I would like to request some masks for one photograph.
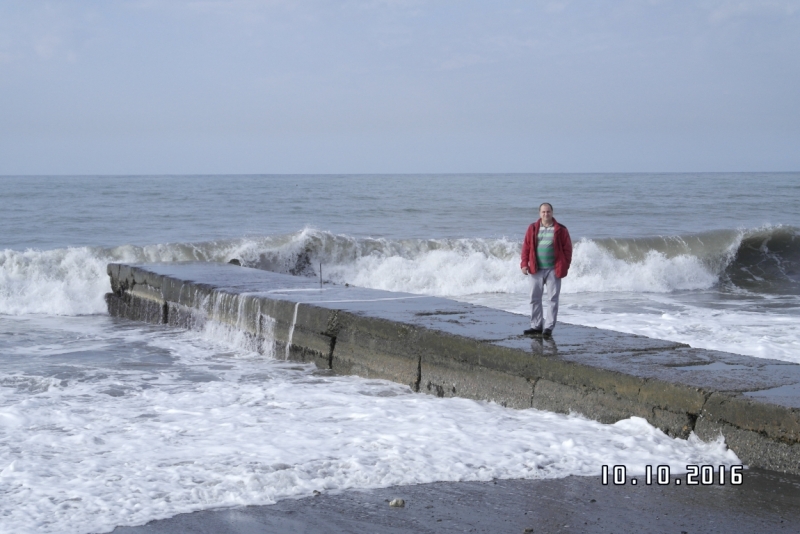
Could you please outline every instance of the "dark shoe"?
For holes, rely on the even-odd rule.
[[[544,331],[543,329],[542,335],[543,337],[547,337],[548,338],[552,336],[552,329],[545,329]]]
[[[531,328],[524,330],[523,334],[529,336],[537,336],[542,334],[542,330],[540,329]]]

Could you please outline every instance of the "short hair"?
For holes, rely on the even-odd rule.
[[[555,211],[553,209],[552,203],[551,205],[549,202],[543,202],[539,207],[539,211],[541,211],[542,206],[547,205],[549,206],[551,211]]]

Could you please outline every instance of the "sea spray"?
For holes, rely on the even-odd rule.
[[[451,297],[498,293],[524,295],[528,289],[527,281],[519,273],[519,244],[516,240],[483,238],[396,240],[351,237],[310,229],[291,234],[199,243],[158,244],[142,247],[128,245],[110,248],[88,247],[0,252],[0,314],[15,315],[33,313],[72,315],[104,313],[103,295],[110,290],[105,266],[110,262],[228,261],[236,257],[245,265],[290,274],[316,275],[314,265],[325,264],[327,280],[380,289]],[[739,289],[795,292],[800,264],[800,243],[796,229],[785,227],[767,227],[744,231],[725,231],[671,238],[636,238],[609,240],[578,239],[574,244],[573,267],[562,289],[564,293],[601,292],[664,293],[711,288],[720,283],[729,283]]]
[[[713,287],[719,280],[719,275],[711,271],[700,258],[686,254],[669,257],[662,252],[650,250],[640,260],[634,261],[616,258],[608,249],[593,241],[584,239],[575,244],[573,264],[568,277],[563,284],[563,293],[607,292],[668,293],[674,291],[705,289]]]
[[[22,252],[8,250],[0,251],[0,314],[17,315],[36,313],[42,314],[71,315],[102,313],[107,309],[102,296],[111,289],[105,266],[111,258],[103,249],[83,247],[41,251],[29,250]]]

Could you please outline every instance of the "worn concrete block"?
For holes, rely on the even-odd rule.
[[[699,388],[679,384],[675,384],[659,380],[648,379],[642,383],[638,395],[640,401],[671,412],[692,414],[695,416],[699,414],[709,394]]]
[[[319,358],[324,359],[324,368],[330,368],[329,360],[333,353],[335,338],[320,333],[308,331],[303,328],[296,327],[293,334],[291,350],[298,350],[302,349],[314,354],[315,361]]]
[[[355,375],[370,378],[386,379],[407,385],[416,391],[419,383],[419,357],[407,354],[399,354],[390,352],[391,346],[384,340],[377,340],[362,336],[351,336],[343,338],[339,337],[336,341],[331,362],[331,368],[336,374]]]
[[[285,343],[288,339],[293,322],[296,303],[280,300],[274,300],[262,297],[259,297],[259,312],[262,316],[270,318],[273,323],[273,334],[276,340]]]
[[[427,355],[429,361],[449,362],[455,360],[467,365],[483,367],[504,373],[524,376],[529,374],[533,360],[529,355],[503,347],[482,342],[478,340],[450,334],[421,327],[417,327],[415,342],[415,346],[418,352]]]
[[[603,423],[612,423],[634,415],[642,417],[647,417],[649,411],[648,407],[636,405],[625,399],[621,399],[612,393],[570,385],[560,384],[543,378],[535,382],[532,400],[532,408],[562,413],[576,412]]]
[[[634,416],[641,417],[671,436],[687,438],[693,426],[693,419],[689,414],[664,410],[637,401],[633,398],[619,396],[613,392],[556,383],[542,379],[535,383],[532,402],[534,408],[562,413],[575,412],[604,423],[612,423]]]
[[[315,364],[318,369],[330,370],[330,354],[325,354],[309,349],[305,347],[292,344],[289,350],[288,360]],[[279,351],[279,359],[285,357],[286,352],[286,348],[285,344],[277,344]]]
[[[139,298],[125,293],[120,297],[113,293],[107,293],[105,298],[110,315],[155,324],[160,324],[164,322],[165,307],[165,303],[148,299]]]
[[[296,327],[310,332],[323,333],[330,337],[336,337],[338,332],[336,315],[339,313],[335,310],[306,304],[300,304],[297,311]]]
[[[537,364],[540,377],[548,381],[580,388],[585,388],[604,391],[630,399],[637,399],[645,380],[641,378],[621,373],[561,360],[552,360],[540,358],[541,362]]]
[[[198,330],[207,327],[209,319],[228,328],[262,353],[309,363],[340,373],[392,380],[429,394],[491,400],[516,408],[534,407],[564,413],[575,411],[607,424],[632,416],[642,417],[672,436],[687,437],[693,428],[704,439],[713,439],[723,431],[729,446],[751,465],[800,474],[800,408],[791,403],[756,399],[734,392],[765,391],[800,382],[800,366],[783,363],[743,362],[760,373],[757,381],[743,376],[732,356],[705,351],[687,359],[685,349],[673,344],[574,326],[560,328],[558,342],[541,343],[510,333],[518,327],[518,319],[498,311],[426,297],[392,295],[362,288],[318,288],[304,279],[219,264],[191,263],[137,265],[109,264],[112,292],[106,298],[110,315]],[[737,369],[723,370],[712,382],[703,377],[700,363],[718,362]],[[688,362],[697,362],[698,370],[680,367]]]
[[[685,439],[689,437],[693,430],[695,425],[696,416],[685,412],[675,412],[656,407],[652,407],[651,415],[646,418],[650,424],[661,430],[670,436]]]
[[[170,326],[199,331],[203,328],[207,319],[206,314],[199,310],[192,308],[173,302],[169,302],[167,306],[166,323]]]
[[[479,400],[489,400],[508,407],[522,409],[531,407],[531,400],[533,392],[533,387],[530,381],[523,377],[511,375],[464,362],[452,361],[446,362],[440,358],[433,362],[423,356],[420,368],[420,391],[441,397],[461,397]]]
[[[716,422],[730,425],[741,429],[755,432],[781,442],[792,444],[800,442],[800,410],[773,404],[769,404],[737,395],[722,393],[713,393],[709,398],[702,410],[701,415],[706,422]]]
[[[704,441],[713,441],[721,435],[725,438],[726,445],[735,452],[743,463],[753,467],[795,474],[800,473],[800,443],[786,443],[764,438],[763,434],[750,430],[746,430],[727,424],[701,417],[699,417],[695,426],[695,434]]]
[[[151,286],[144,284],[138,284],[134,286],[134,287],[127,291],[127,293],[133,296],[138,297],[145,299],[160,301],[164,301],[163,295],[161,293],[160,289],[151,287]]]

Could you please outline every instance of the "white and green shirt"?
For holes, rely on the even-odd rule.
[[[544,225],[540,225],[537,238],[536,254],[537,268],[540,269],[547,269],[555,267],[555,254],[553,241],[554,239],[554,225],[546,228]]]

